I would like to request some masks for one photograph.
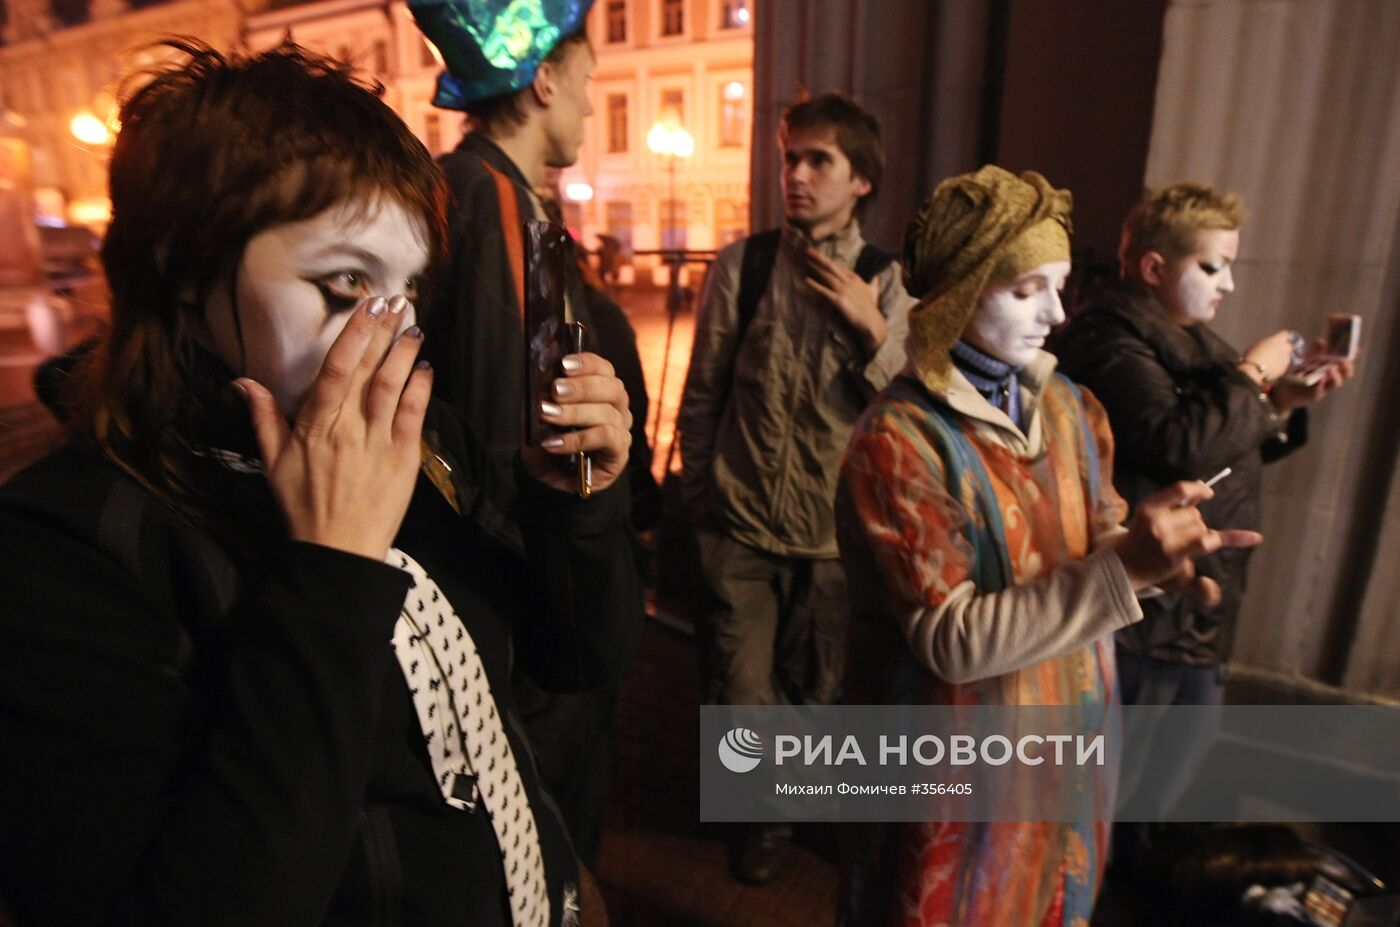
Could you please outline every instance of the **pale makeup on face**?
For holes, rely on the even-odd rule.
[[[1066,260],[1043,264],[1009,281],[986,289],[962,336],[964,340],[985,353],[1017,368],[1024,367],[1032,361],[1053,327],[1064,321],[1065,315],[1060,296],[1072,265]]]
[[[787,220],[817,240],[841,230],[848,224],[861,197],[870,192],[871,186],[868,180],[852,173],[850,161],[838,145],[834,128],[790,130],[784,140],[782,151],[783,165],[781,180]]]
[[[1158,289],[1159,297],[1175,320],[1183,326],[1212,321],[1225,294],[1233,292],[1234,285],[1231,267],[1238,251],[1239,230],[1209,229],[1197,233],[1197,247],[1192,253],[1166,265],[1162,273],[1162,282]]]
[[[295,417],[330,347],[362,299],[371,296],[415,298],[428,255],[423,224],[395,201],[379,200],[370,204],[342,203],[307,220],[275,226],[251,237],[238,267],[233,288],[238,302],[235,316],[230,288],[217,289],[204,304],[211,349],[235,375],[251,377],[269,390],[286,416]],[[415,323],[415,311],[410,301],[397,327],[400,333]]]

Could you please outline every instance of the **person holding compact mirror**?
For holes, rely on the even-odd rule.
[[[1200,183],[1180,182],[1147,193],[1125,218],[1120,245],[1120,277],[1093,289],[1053,344],[1063,372],[1102,398],[1118,446],[1113,483],[1131,506],[1178,479],[1204,479],[1228,467],[1231,473],[1200,508],[1208,521],[1250,530],[1260,527],[1262,466],[1290,454],[1306,441],[1308,408],[1354,376],[1354,360],[1338,356],[1311,382],[1285,374],[1303,359],[1302,339],[1288,330],[1279,331],[1239,352],[1210,325],[1225,297],[1234,291],[1233,269],[1240,242],[1244,208],[1240,196]],[[1223,668],[1230,656],[1251,553],[1248,549],[1223,549],[1197,561],[1198,572],[1216,583],[1220,593],[1205,598],[1172,592],[1143,601],[1144,621],[1117,633],[1123,703],[1150,705],[1219,705],[1223,698]],[[1160,820],[1187,788],[1214,735],[1215,724],[1202,725],[1191,743],[1164,743],[1149,756],[1138,793],[1151,798],[1141,819]],[[1124,794],[1134,791],[1135,770],[1125,770]]]
[[[0,743],[0,903],[18,923],[273,924],[367,923],[382,916],[413,924],[572,925],[604,917],[530,755],[510,693],[513,662],[549,688],[584,689],[616,684],[633,650],[641,592],[625,536],[625,508],[609,489],[626,463],[629,423],[625,391],[607,362],[590,352],[565,356],[555,420],[574,429],[518,454],[515,503],[501,503],[501,474],[457,414],[430,399],[433,371],[417,358],[425,336],[414,318],[418,285],[444,251],[446,187],[430,156],[399,118],[340,65],[289,45],[254,56],[231,56],[185,41],[169,43],[174,54],[125,100],[111,164],[112,220],[102,254],[113,297],[110,335],[78,364],[68,398],[71,441],[0,488]],[[565,461],[581,450],[591,457],[594,494],[583,501]]]

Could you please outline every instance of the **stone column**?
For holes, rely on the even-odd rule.
[[[1315,409],[1309,446],[1269,469],[1264,486],[1265,544],[1255,555],[1235,656],[1241,663],[1376,693],[1400,695],[1400,630],[1393,605],[1400,596],[1400,481],[1396,477],[1400,416],[1394,398],[1400,391],[1400,170],[1400,64],[1400,6],[1386,0],[1176,0],[1168,10],[1147,172],[1151,186],[1191,177],[1243,192],[1248,212],[1235,274],[1238,290],[1223,306],[1215,327],[1240,348],[1284,326],[1319,335],[1328,312],[1362,314],[1364,352],[1357,380]]]

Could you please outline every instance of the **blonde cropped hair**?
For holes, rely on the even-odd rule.
[[[1146,252],[1157,251],[1170,261],[1196,251],[1198,232],[1211,229],[1236,230],[1242,226],[1244,219],[1243,199],[1238,193],[1219,191],[1208,184],[1187,181],[1177,183],[1146,193],[1124,219],[1118,255],[1124,274],[1134,275],[1133,268]]]

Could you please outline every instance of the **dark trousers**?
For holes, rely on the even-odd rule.
[[[542,780],[559,809],[579,859],[588,867],[595,865],[601,839],[610,768],[615,691],[561,694],[546,693],[521,674],[517,674],[514,689],[521,716]]]
[[[755,549],[716,532],[701,531],[699,541],[705,596],[697,621],[706,702],[713,704],[754,705],[799,704],[830,704],[840,696],[848,612],[845,576],[839,560],[777,556]]]
[[[1131,740],[1121,773],[1118,808],[1136,820],[1163,820],[1190,786],[1219,729],[1219,707],[1223,701],[1223,681],[1221,667],[1198,667],[1158,660],[1120,649],[1116,653],[1122,701],[1125,706],[1161,706],[1163,712],[1170,706],[1214,706],[1203,724],[1193,727],[1189,739],[1159,737],[1150,711],[1134,712],[1136,722],[1127,733]]]

